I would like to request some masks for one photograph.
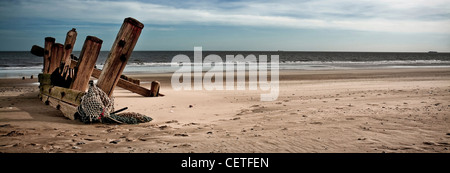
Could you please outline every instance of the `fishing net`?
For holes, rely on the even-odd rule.
[[[113,97],[109,98],[107,94],[93,84],[93,81],[89,81],[89,87],[88,91],[81,99],[81,103],[78,107],[77,111],[82,122],[87,123],[101,122],[108,123],[119,123],[136,124],[141,123],[148,122],[153,119],[149,117],[138,113],[131,112],[127,113],[116,114],[128,108],[125,108],[114,112],[114,101]]]
[[[135,124],[148,122],[153,120],[149,117],[142,114],[137,113],[133,112],[125,112],[127,113],[114,114],[110,114],[110,116],[109,118],[105,118],[104,122],[112,123],[115,122],[119,121],[120,122],[128,124]],[[114,121],[115,119],[116,121]]]
[[[92,122],[96,122],[100,121],[101,122],[102,117],[109,117],[109,113],[113,111],[114,111],[114,103],[113,97],[109,98],[107,94],[93,84],[93,80],[89,82],[89,87],[88,91],[81,99],[81,103],[78,107],[78,112],[80,116],[80,120],[85,123]]]

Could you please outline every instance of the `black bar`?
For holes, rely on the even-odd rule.
[[[360,170],[360,172],[375,171],[390,171],[397,169],[404,171],[408,170],[415,171],[419,168],[424,168],[431,172],[431,170],[445,170],[450,160],[449,154],[387,154],[385,153],[375,154],[288,154],[242,153],[210,154],[203,153],[167,154],[154,153],[150,154],[55,154],[9,154],[1,153],[0,160],[3,170],[29,169],[35,169],[44,170],[55,169],[60,171],[91,170],[95,169],[104,171],[107,170],[117,171],[117,169],[121,169],[129,171],[138,171],[153,172],[157,170],[162,170],[171,172],[176,171],[227,171],[269,171],[274,172],[282,170],[302,170],[299,172],[314,172],[328,170]],[[214,162],[214,166],[204,164],[209,160]],[[190,161],[189,166],[182,164]],[[62,166],[65,168],[60,169],[54,166]],[[265,160],[266,164],[261,163],[261,159]],[[199,161],[204,161],[202,166]],[[197,164],[193,165],[195,159]],[[252,159],[252,163],[247,163]],[[26,166],[17,166],[17,164]]]

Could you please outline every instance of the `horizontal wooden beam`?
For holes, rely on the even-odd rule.
[[[42,94],[42,92],[39,96],[42,102],[53,107],[62,112],[64,116],[72,120],[75,120],[75,115],[77,112],[77,106],[72,105],[61,100],[59,100],[50,96],[46,94]]]
[[[85,92],[70,89],[56,86],[48,85],[41,85],[40,87],[39,85],[40,91],[40,93],[43,94],[53,97],[53,98],[61,100],[69,104],[71,104],[75,106],[77,106],[81,104],[81,97],[85,95]]]
[[[40,57],[45,55],[45,51],[42,47],[35,45],[33,45],[30,51],[31,53],[37,56],[41,56]]]
[[[120,77],[120,78],[131,82],[135,84],[140,85],[140,80],[138,79],[136,79],[126,76],[122,74]]]
[[[145,97],[149,97],[151,96],[151,92],[150,89],[145,88],[139,85],[121,78],[120,78],[117,84],[117,86],[130,91],[137,94],[141,95]],[[98,69],[94,68],[93,72],[92,72],[91,76],[98,79],[102,71]],[[72,60],[72,63],[70,64],[76,64],[77,62],[76,60]],[[127,78],[129,78],[128,76]],[[161,96],[163,96],[162,94]]]
[[[141,95],[145,97],[150,97],[151,95],[151,91],[148,89],[136,84],[129,81],[125,80],[121,78],[118,82],[117,85],[117,86],[130,91],[137,94]],[[95,69],[94,70],[92,74],[93,77],[97,78],[100,76],[101,72],[101,70]]]

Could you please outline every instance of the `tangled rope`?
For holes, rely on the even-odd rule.
[[[81,104],[78,106],[77,111],[79,115],[81,122],[88,123],[100,122],[111,123],[119,123],[136,124],[141,123],[148,122],[153,119],[149,117],[138,113],[131,112],[118,114],[116,114],[128,108],[122,109],[114,112],[114,101],[113,97],[108,97],[108,95],[99,88],[94,85],[92,79],[89,83],[89,87],[88,91],[81,99]]]

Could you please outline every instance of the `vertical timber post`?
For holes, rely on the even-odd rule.
[[[52,73],[50,72],[49,71],[50,66],[51,58],[50,60],[51,54],[52,45],[55,43],[55,38],[51,37],[47,37],[45,38],[44,53],[44,65],[43,63],[44,68],[43,69],[43,73],[45,74]]]
[[[96,37],[92,36],[87,36],[81,51],[80,56],[80,57],[76,66],[75,67],[75,74],[71,84],[70,89],[78,90],[84,92],[87,88],[90,77],[94,69],[95,64],[97,60],[103,41],[100,39]]]
[[[66,39],[64,45],[64,55],[61,60],[61,62],[65,64],[65,66],[69,66],[70,68],[71,58],[71,54],[76,41],[77,33],[75,28],[73,28],[67,32]]]
[[[97,86],[105,92],[109,96],[111,96],[116,85],[117,84],[131,54],[136,44],[144,25],[136,19],[130,17],[125,19],[117,36],[115,41],[112,46],[110,53],[106,61],[98,80]]]
[[[49,69],[48,73],[53,73],[60,65],[61,59],[64,53],[64,47],[63,45],[59,43],[56,43],[52,45],[51,51],[50,62]]]
[[[150,97],[158,97],[159,95],[160,86],[160,82],[156,81],[152,81],[150,91]]]

